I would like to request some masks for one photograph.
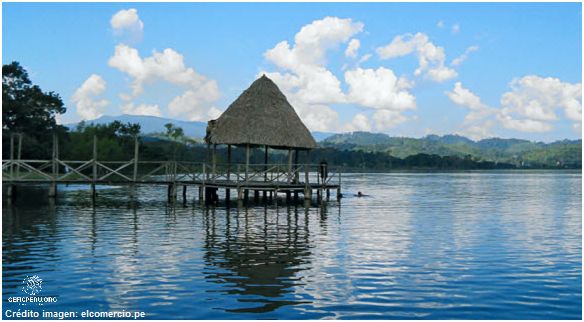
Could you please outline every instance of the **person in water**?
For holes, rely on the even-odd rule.
[[[364,194],[360,191],[359,190],[356,196],[359,197],[364,197],[369,196]]]

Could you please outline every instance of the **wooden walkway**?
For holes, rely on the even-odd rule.
[[[6,196],[10,198],[14,197],[16,186],[30,184],[47,184],[49,188],[49,197],[56,197],[58,184],[86,184],[91,186],[91,196],[95,201],[96,193],[95,185],[168,185],[168,201],[175,201],[178,187],[182,185],[184,198],[188,186],[196,186],[199,190],[199,200],[207,202],[218,202],[218,189],[224,189],[226,201],[230,199],[231,190],[235,191],[237,200],[247,200],[249,192],[253,192],[256,200],[261,192],[264,198],[285,192],[288,200],[293,193],[296,200],[301,192],[305,199],[311,199],[315,190],[318,201],[323,199],[326,191],[326,198],[330,198],[330,190],[336,190],[337,199],[341,197],[341,172],[322,164],[293,164],[291,150],[288,155],[288,164],[249,164],[249,145],[246,149],[246,164],[217,164],[214,147],[211,163],[199,163],[184,161],[139,161],[138,137],[135,137],[134,158],[128,161],[110,161],[98,160],[97,145],[97,136],[93,140],[93,154],[90,160],[62,160],[59,156],[59,141],[56,135],[53,136],[52,158],[48,160],[31,160],[21,159],[22,135],[19,135],[18,146],[16,150],[12,134],[10,144],[10,160],[2,160],[2,182],[6,189]],[[227,153],[230,161],[230,146]],[[265,161],[267,162],[267,149]]]
[[[261,193],[265,197],[285,193],[288,199],[293,194],[296,199],[301,192],[305,199],[311,199],[315,191],[318,200],[330,196],[330,190],[336,191],[337,198],[341,195],[341,172],[328,167],[324,169],[318,164],[211,164],[180,161],[138,161],[134,159],[127,161],[99,161],[94,159],[83,161],[60,160],[55,158],[54,160],[2,160],[2,183],[7,186],[6,195],[12,198],[16,185],[37,184],[48,184],[50,197],[56,197],[58,184],[86,184],[91,186],[92,196],[95,197],[95,185],[168,185],[168,200],[176,199],[177,189],[182,186],[184,195],[187,186],[199,187],[199,200],[204,201],[218,201],[217,189],[225,189],[225,198],[229,200],[232,189],[237,200],[247,200],[250,191],[256,194]],[[327,173],[324,177],[322,169]]]

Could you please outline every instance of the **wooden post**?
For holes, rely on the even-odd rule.
[[[56,162],[55,175],[55,180],[57,180],[59,175],[59,166],[58,162],[60,157],[59,146],[58,134],[56,132],[55,135],[55,147],[56,145],[55,152],[55,160],[57,163]]]
[[[202,203],[204,202],[204,185],[203,187],[202,185],[198,187],[198,194],[199,202]]]
[[[227,179],[228,183],[230,181],[231,169],[231,145],[229,144],[227,148]],[[230,200],[230,189],[226,188],[225,191],[225,198],[228,203]]]
[[[340,200],[342,198],[341,187],[341,175],[342,169],[339,169],[338,174],[339,178],[337,192],[337,200]]]
[[[92,200],[95,200],[96,194],[96,189],[95,185],[97,180],[97,137],[98,136],[94,135],[93,140],[93,166],[92,164],[93,180],[91,186],[91,190]]]
[[[267,182],[268,180],[268,176],[267,172],[268,168],[268,147],[266,144],[264,154],[264,182]],[[262,194],[263,196],[264,201],[266,200],[267,194],[266,190],[263,190]]]
[[[138,168],[139,148],[139,144],[138,137],[136,134],[135,139],[134,158],[133,180],[135,184],[136,180],[137,181]]]
[[[311,188],[309,182],[309,168],[308,164],[306,164],[304,165],[305,171],[305,182],[304,195],[304,199],[311,199]]]
[[[299,182],[299,178],[298,163],[298,158],[299,150],[297,149],[295,149],[294,156],[294,166],[296,169],[294,172],[294,180],[297,184]]]
[[[257,203],[259,202],[259,190],[254,190],[254,202]]]
[[[58,163],[57,159],[58,140],[56,132],[53,135],[53,141],[52,162],[52,176],[53,180],[49,186],[48,193],[48,198],[52,198],[56,197],[56,182],[58,175]]]
[[[174,202],[176,199],[176,183],[174,182],[170,183],[169,182],[168,189],[168,202]]]
[[[248,144],[246,144],[246,160],[245,177],[245,181],[249,180],[248,179],[249,168],[250,150],[250,145]]]
[[[212,176],[214,182],[216,179],[216,144],[213,144],[212,157]]]
[[[14,140],[14,135],[15,134],[11,133],[10,140],[10,161],[11,159],[10,172],[11,180],[14,180]]]
[[[19,177],[20,175],[20,166],[22,147],[22,137],[23,139],[22,133],[19,133],[19,138],[17,156],[17,160],[19,161],[19,165],[16,169],[17,173],[16,176]]]
[[[288,183],[291,183],[292,179],[292,150],[293,149],[289,148],[288,153],[288,179]]]
[[[187,185],[183,185],[183,189],[182,193],[183,203],[186,203],[187,199]]]

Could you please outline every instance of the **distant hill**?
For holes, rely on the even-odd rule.
[[[194,138],[204,138],[206,132],[207,122],[191,121],[184,121],[172,119],[153,116],[127,115],[124,115],[114,116],[110,116],[106,115],[94,120],[85,122],[89,124],[107,124],[117,120],[124,123],[137,123],[141,125],[141,132],[144,134],[150,134],[158,132],[165,132],[164,124],[172,123],[184,130],[185,135]],[[313,135],[316,141],[321,141],[335,134],[336,133],[322,132],[312,132]],[[74,129],[78,123],[64,124],[71,129]]]
[[[429,135],[423,138],[393,137],[382,133],[358,132],[336,134],[328,132],[312,132],[315,138],[323,148],[332,148],[342,151],[356,151],[380,153],[403,159],[419,154],[436,155],[443,157],[448,156],[465,158],[469,157],[478,160],[507,163],[520,166],[569,167],[581,167],[582,140],[563,140],[550,143],[534,142],[528,140],[492,138],[475,141],[460,135]],[[206,122],[186,121],[150,116],[122,115],[118,116],[104,116],[86,123],[106,124],[116,120],[126,123],[139,123],[142,127],[141,132],[147,136],[154,133],[165,132],[164,124],[171,123],[182,128],[187,136],[194,138],[203,138],[206,133]],[[69,128],[74,129],[77,124],[66,124]],[[149,139],[155,140],[155,135]]]
[[[184,121],[172,119],[153,116],[127,115],[111,116],[106,115],[97,119],[85,122],[89,124],[107,124],[117,120],[124,123],[137,123],[141,125],[141,133],[148,134],[159,132],[165,132],[164,124],[171,123],[182,128],[186,136],[197,138],[205,137],[207,124],[206,122],[190,121]],[[74,129],[78,123],[74,123],[72,124],[65,124],[68,128]]]
[[[582,140],[563,140],[550,143],[534,142],[528,140],[492,138],[475,141],[459,135],[429,135],[423,138],[391,137],[385,134],[364,132],[351,132],[331,136],[320,143],[324,147],[330,147],[343,150],[355,150],[369,152],[382,152],[398,158],[403,158],[422,153],[443,156],[455,156],[462,157],[469,156],[481,160],[509,163],[519,165],[526,165],[556,167],[567,165],[571,167],[581,167],[581,160]]]

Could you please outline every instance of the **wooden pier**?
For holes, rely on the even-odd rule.
[[[318,146],[308,129],[275,83],[263,75],[246,90],[215,120],[209,120],[204,141],[207,145],[207,163],[197,163],[186,161],[144,161],[139,158],[139,138],[135,136],[133,160],[125,161],[98,160],[97,137],[93,137],[93,152],[90,160],[62,160],[59,155],[59,138],[54,134],[51,160],[31,160],[21,159],[22,134],[18,134],[18,147],[15,151],[15,134],[10,135],[10,160],[2,160],[2,181],[6,188],[6,196],[13,198],[16,184],[33,184],[44,183],[49,185],[49,197],[56,197],[58,184],[74,183],[91,185],[92,199],[96,197],[96,185],[168,185],[168,201],[176,201],[177,189],[182,186],[184,200],[188,185],[199,188],[198,199],[207,203],[218,203],[220,189],[225,190],[225,199],[229,201],[233,192],[237,200],[248,200],[250,191],[254,194],[254,200],[274,198],[280,193],[286,194],[287,201],[302,194],[305,200],[312,200],[314,193],[318,201],[330,198],[330,190],[336,190],[336,197],[341,199],[341,172],[337,169],[330,168],[324,160],[318,164],[309,164],[309,152]],[[269,148],[287,152],[288,164],[268,164]],[[231,163],[231,146],[245,148],[245,164]],[[250,164],[250,150],[264,148],[264,164]],[[217,162],[217,145],[227,146],[227,163],[221,164]],[[298,162],[300,151],[306,153],[305,165]]]
[[[178,191],[181,187],[184,200],[188,186],[198,188],[198,200],[207,203],[217,203],[219,199],[218,190],[224,190],[225,201],[229,201],[232,196],[237,200],[247,201],[251,192],[256,202],[260,197],[266,200],[274,198],[281,194],[285,194],[287,200],[298,199],[301,194],[305,200],[311,200],[316,194],[316,200],[321,201],[330,198],[331,190],[335,193],[337,198],[341,197],[341,172],[322,164],[295,164],[290,156],[288,164],[252,164],[216,163],[213,157],[211,163],[199,163],[184,161],[139,161],[138,139],[135,143],[134,159],[126,161],[113,161],[97,160],[97,138],[94,138],[93,158],[86,160],[63,160],[59,159],[58,141],[55,136],[52,160],[32,160],[20,159],[20,154],[15,155],[14,140],[11,140],[11,159],[2,161],[2,182],[5,187],[6,197],[15,197],[17,185],[38,184],[48,184],[48,195],[53,198],[57,196],[57,188],[59,184],[88,184],[91,188],[91,198],[95,200],[97,185],[159,185],[168,186],[167,195],[170,202],[176,200]]]

